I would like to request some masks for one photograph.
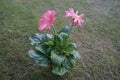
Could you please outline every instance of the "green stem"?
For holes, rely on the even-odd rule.
[[[71,27],[68,35],[70,36],[70,34],[73,28],[73,24]]]
[[[55,30],[54,25],[52,25],[53,31],[55,35],[56,33],[56,28]]]

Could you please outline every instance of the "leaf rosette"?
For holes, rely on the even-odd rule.
[[[55,74],[60,75],[64,75],[67,71],[71,69],[76,61],[76,60],[80,58],[80,56],[79,52],[76,51],[77,47],[75,43],[71,43],[69,39],[69,33],[71,29],[70,27],[66,26],[61,29],[61,30],[56,33],[58,34],[44,34],[36,33],[35,36],[30,37],[31,44],[36,47],[35,48],[34,50],[29,50],[29,55],[34,61],[38,63],[42,66],[46,66],[51,65],[52,69],[52,72]]]

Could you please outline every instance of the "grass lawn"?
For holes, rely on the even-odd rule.
[[[120,1],[118,0],[0,0],[0,80],[120,80]],[[56,16],[56,21],[55,25],[57,29],[65,25],[71,25],[70,21],[63,16],[64,15],[64,11],[71,7],[75,8],[74,9],[79,11],[79,13],[84,13],[85,15],[84,19],[85,23],[83,27],[81,28],[76,28],[76,30],[72,31],[71,37],[71,41],[76,42],[78,47],[78,49],[81,55],[81,59],[75,64],[73,69],[63,76],[62,77],[52,74],[49,68],[40,67],[38,64],[31,60],[31,58],[27,55],[28,51],[32,48],[30,44],[29,37],[37,32],[39,32],[38,29],[37,24],[38,26],[38,21],[42,14],[43,13],[47,10],[51,9],[55,9],[57,13]],[[47,31],[48,33],[52,31]],[[45,30],[43,33],[46,32]]]

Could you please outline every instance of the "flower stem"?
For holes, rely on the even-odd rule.
[[[70,35],[70,33],[71,33],[73,28],[73,24],[72,24],[68,35]]]
[[[56,28],[55,30],[54,25],[52,25],[53,31],[55,35],[56,33]]]

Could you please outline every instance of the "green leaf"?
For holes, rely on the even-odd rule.
[[[57,33],[59,33],[63,32],[68,34],[70,32],[71,28],[72,27],[66,26],[65,26]]]
[[[74,57],[79,59],[80,57],[80,56],[79,52],[78,52],[74,50],[72,54],[73,54]]]
[[[60,37],[61,41],[61,48],[63,48],[63,49],[67,47],[68,43],[68,39],[69,37],[67,33],[63,33],[63,32],[58,35]]]
[[[36,33],[35,36],[33,36],[29,38],[31,42],[32,45],[39,43],[42,43],[40,42],[44,41],[45,37],[45,34],[42,34]]]
[[[74,49],[75,50],[77,47],[75,43],[72,43],[68,45],[64,52],[66,52],[68,54],[72,53]]]
[[[51,54],[51,58],[53,65],[58,65],[56,66],[60,65],[61,65],[61,64],[64,60],[65,59],[65,55],[59,54],[55,51],[52,51]]]
[[[35,36],[33,36],[29,38],[31,42],[32,45],[39,43],[42,43],[50,40],[53,39],[53,35],[51,34],[44,34],[36,33]]]
[[[63,32],[58,35],[59,36],[61,40],[67,40],[68,38],[69,37],[67,33],[63,33]]]
[[[63,63],[66,69],[71,69],[72,68],[74,63],[75,63],[75,58],[71,56],[69,56],[65,58],[64,63]]]
[[[33,45],[37,43],[40,43],[40,40],[36,37],[31,37],[29,38],[31,42],[31,45]]]
[[[70,47],[73,49],[77,49],[77,47],[76,43],[73,43],[69,44],[69,48]]]
[[[61,76],[65,74],[68,70],[63,66],[53,66],[52,71],[53,73]]]
[[[37,44],[35,48],[39,51],[44,54],[46,54],[46,50],[47,50],[45,45],[43,44],[38,44],[38,46]]]
[[[50,62],[51,61],[47,58],[48,57],[44,55],[44,54],[37,51],[31,50],[29,50],[29,55],[34,61],[38,63],[42,66],[48,66]]]

